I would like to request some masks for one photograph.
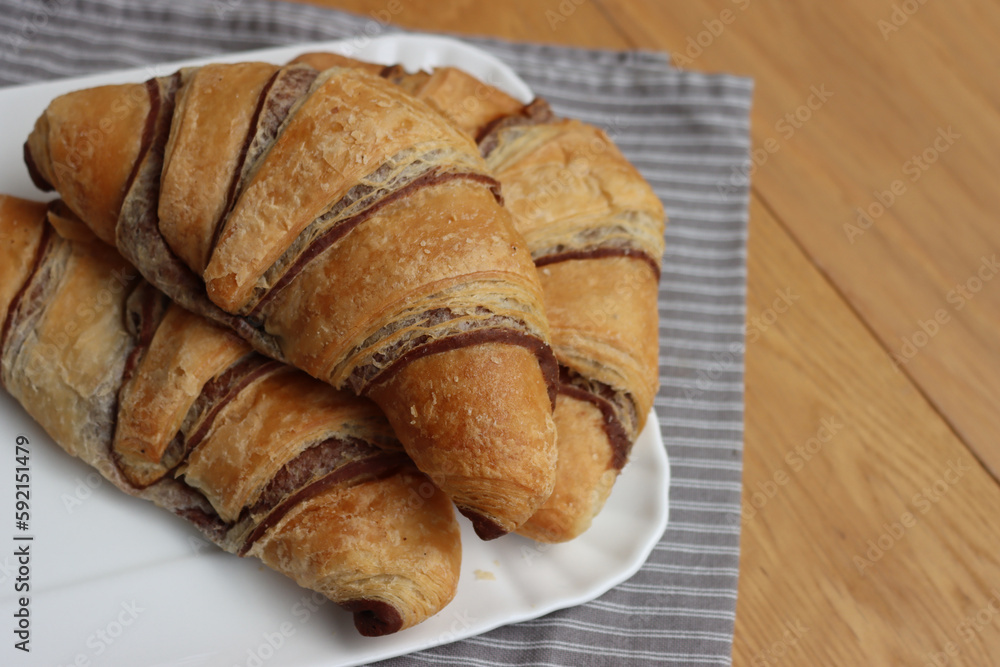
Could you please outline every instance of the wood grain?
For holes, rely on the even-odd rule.
[[[775,290],[793,286],[801,301],[747,348],[743,538],[734,655],[736,665],[984,665],[1000,656],[1000,474],[1000,276],[985,278],[1000,246],[1000,190],[992,182],[1000,171],[1000,51],[995,46],[1000,20],[1000,5],[978,1],[850,0],[839,3],[768,3],[751,0],[705,0],[695,3],[625,0],[494,2],[407,0],[394,20],[406,27],[584,46],[668,50],[684,68],[751,75],[756,79],[748,312],[753,317],[769,305]],[[324,4],[366,13],[386,7],[386,0],[332,0]],[[546,13],[574,6],[563,22]],[[955,287],[973,281],[966,296]],[[926,150],[928,166],[916,162]]]
[[[619,27],[641,47],[667,49],[683,58],[697,53],[688,66],[699,69],[723,69],[754,76],[757,83],[752,122],[758,166],[752,175],[754,192],[848,301],[885,347],[996,477],[1000,478],[1000,353],[1000,268],[992,258],[1000,259],[1000,190],[992,182],[1000,169],[1000,117],[997,86],[1000,58],[993,44],[1000,25],[998,6],[986,2],[911,3],[920,8],[912,15],[893,15],[900,2],[811,3],[807,6],[721,0],[667,5],[649,0],[603,0]],[[687,50],[725,10],[733,13],[733,21],[700,52]],[[825,103],[818,104],[817,88],[830,94]],[[769,139],[776,151],[763,150]],[[969,283],[965,296],[958,288]]]
[[[1000,488],[908,378],[897,373],[890,357],[841,297],[791,241],[769,211],[756,201],[751,208],[748,314],[759,314],[772,303],[775,291],[791,287],[800,301],[748,347],[743,531],[734,664],[857,665],[921,665],[952,643],[960,650],[947,664],[989,665],[988,656],[1000,655],[1000,624],[987,623],[968,639],[960,624],[987,606],[1000,580]],[[789,627],[800,629],[801,636],[786,633]]]

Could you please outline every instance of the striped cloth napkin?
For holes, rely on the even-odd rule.
[[[687,72],[672,68],[665,53],[611,52],[466,38],[512,67],[556,112],[602,126],[661,196],[669,218],[660,295],[661,388],[655,404],[672,466],[669,528],[640,572],[595,601],[469,639],[380,663],[387,665],[446,664],[467,665],[730,664],[738,574],[743,413],[743,370],[749,133],[752,81],[738,77]],[[146,2],[131,0],[0,0],[0,85],[24,83],[218,53],[328,39],[355,38],[392,31],[380,15],[362,17],[313,7],[262,0],[177,0]]]

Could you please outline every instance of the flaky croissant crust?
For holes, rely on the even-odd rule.
[[[380,68],[331,54],[311,53],[292,61],[358,67],[375,72],[428,103],[476,142],[503,188],[505,203],[538,268],[560,374],[554,417],[557,426],[559,459],[554,493],[518,532],[543,541],[565,541],[582,533],[602,507],[649,413],[658,385],[657,286],[663,249],[664,214],[662,205],[650,187],[604,132],[593,126],[554,115],[544,100],[537,99],[526,105],[454,67],[411,73],[398,66]]]
[[[556,459],[552,410],[558,378],[540,284],[529,251],[500,202],[499,186],[487,168],[474,141],[422,101],[362,68],[336,67],[320,72],[305,64],[277,67],[256,62],[186,70],[139,85],[82,90],[54,100],[26,143],[26,161],[38,185],[57,189],[102,240],[112,241],[146,278],[183,306],[231,329],[265,355],[290,363],[327,382],[373,398],[385,412],[410,455],[473,520],[481,536],[496,537],[521,525],[552,492]],[[454,392],[451,403],[434,403],[434,383],[475,371],[497,386],[519,387],[529,398],[514,405],[499,404],[469,385]],[[71,149],[82,136],[94,137],[95,149],[80,157]],[[129,111],[102,132],[92,132],[119,106]],[[459,439],[466,457],[440,457]],[[130,164],[130,172],[105,163],[105,155]],[[510,363],[496,364],[497,345]]]
[[[86,461],[126,493],[145,498],[189,520],[226,551],[259,557],[264,563],[351,610],[361,634],[380,635],[410,627],[440,610],[456,593],[461,548],[451,503],[404,455],[384,417],[372,402],[334,389],[280,363],[258,355],[239,337],[167,301],[111,249],[88,236],[80,222],[54,206],[51,219],[75,241],[67,240],[43,223],[45,206],[0,196],[0,265],[4,280],[0,292],[2,384],[66,451]]]

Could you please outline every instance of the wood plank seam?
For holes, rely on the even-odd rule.
[[[896,358],[894,351],[890,348],[887,341],[883,340],[859,311],[856,305],[843,291],[828,272],[807,250],[789,226],[780,216],[761,191],[755,186],[751,185],[751,196],[756,198],[759,204],[766,209],[779,225],[802,255],[814,266],[821,276],[891,360]],[[917,382],[910,372],[900,367],[906,364],[893,363],[896,371],[904,375],[907,381],[914,389],[930,406],[956,438],[983,469],[1000,485],[1000,479],[987,463],[962,435],[952,420],[921,384]]]

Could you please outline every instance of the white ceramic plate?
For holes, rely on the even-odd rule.
[[[0,617],[5,618],[0,665],[227,665],[253,667],[267,664],[291,667],[356,665],[424,649],[592,600],[638,571],[664,531],[668,516],[669,467],[655,414],[651,416],[607,504],[588,532],[571,543],[549,546],[513,535],[489,543],[479,541],[463,517],[463,565],[457,598],[440,614],[416,627],[384,638],[362,638],[355,632],[350,615],[252,559],[239,559],[205,542],[191,525],[145,502],[125,497],[86,465],[62,452],[6,393],[0,392],[0,573]],[[452,39],[411,36],[388,36],[263,50],[0,90],[0,192],[38,199],[41,195],[30,183],[22,162],[22,143],[51,98],[71,90],[109,83],[137,81],[174,71],[180,65],[259,60],[281,63],[309,50],[330,50],[387,64],[401,62],[410,69],[456,65],[528,102],[532,91],[508,68],[488,54]],[[30,544],[30,655],[13,649],[12,614],[18,609],[18,561],[13,552],[22,544]],[[30,528],[25,534],[15,529],[15,440],[19,434],[30,439]],[[31,543],[14,541],[14,535],[33,535]]]

